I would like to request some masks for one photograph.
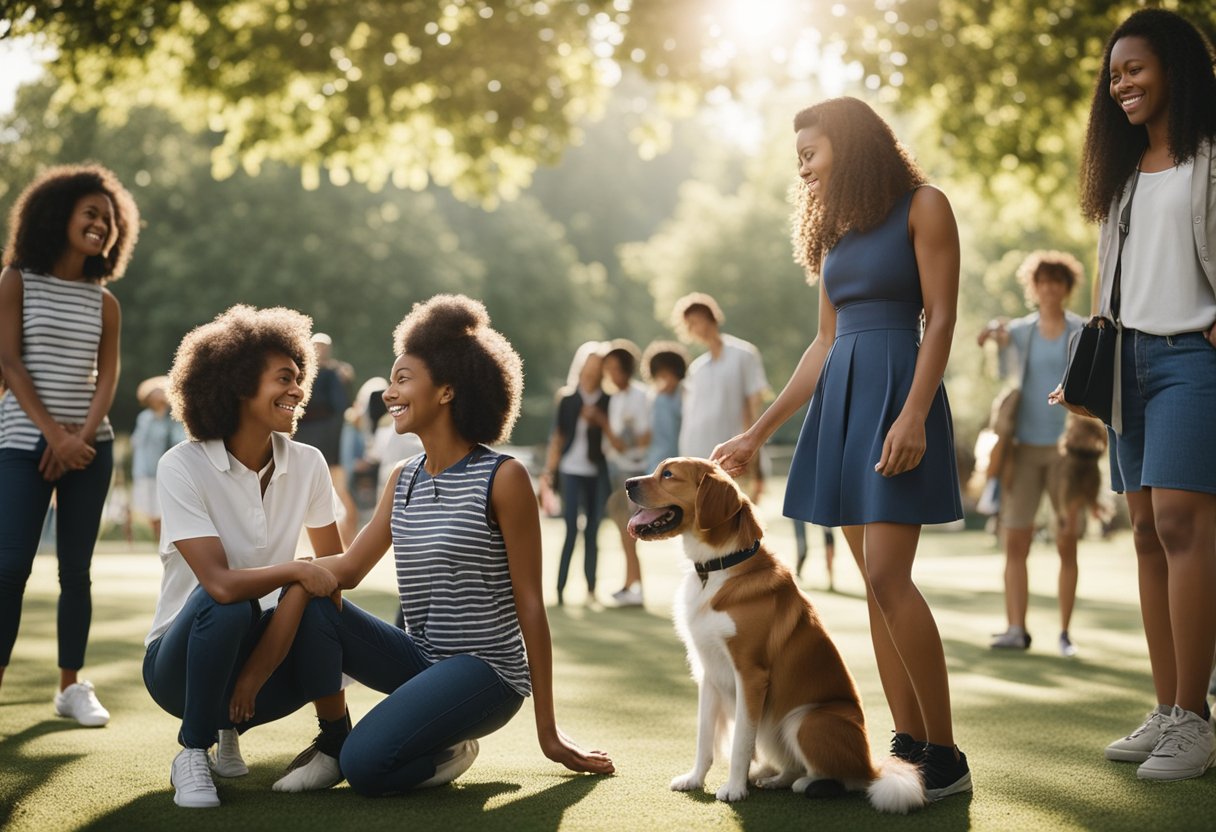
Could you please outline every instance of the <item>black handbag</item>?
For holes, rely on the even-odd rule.
[[[1069,355],[1064,377],[1061,383],[1063,402],[1081,408],[1090,415],[1110,426],[1113,416],[1112,406],[1117,345],[1121,325],[1119,317],[1120,303],[1121,255],[1130,226],[1131,206],[1139,176],[1138,161],[1127,203],[1121,212],[1118,224],[1118,250],[1111,291],[1111,318],[1096,314],[1069,340]]]

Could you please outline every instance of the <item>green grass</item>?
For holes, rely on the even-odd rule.
[[[54,557],[39,556],[25,599],[22,629],[0,696],[0,828],[20,830],[115,829],[320,829],[535,830],[1036,829],[1213,829],[1216,825],[1216,775],[1178,784],[1139,783],[1132,765],[1105,762],[1101,747],[1138,723],[1151,703],[1151,686],[1139,619],[1131,539],[1082,543],[1080,600],[1073,627],[1082,658],[1066,661],[1055,654],[1054,554],[1039,544],[1031,561],[1031,631],[1038,638],[1029,654],[995,654],[986,647],[989,634],[1003,627],[1000,555],[982,533],[927,533],[923,539],[915,573],[937,616],[950,665],[957,739],[970,758],[975,784],[973,797],[953,797],[909,818],[877,815],[859,794],[815,804],[789,792],[757,792],[740,804],[720,804],[711,796],[727,773],[721,762],[710,772],[707,793],[673,794],[666,784],[690,766],[695,747],[696,693],[668,616],[683,559],[675,542],[641,546],[648,602],[645,610],[587,609],[581,603],[581,561],[576,560],[567,608],[551,608],[558,721],[576,740],[611,753],[619,771],[610,779],[572,775],[544,758],[538,748],[529,704],[506,729],[484,740],[477,764],[453,786],[394,798],[364,800],[343,785],[323,794],[279,795],[268,789],[283,767],[312,736],[315,724],[307,711],[250,732],[241,743],[252,774],[218,784],[223,806],[212,813],[175,808],[167,773],[175,750],[176,722],[153,705],[141,682],[142,641],[153,612],[161,567],[150,545],[101,544],[94,565],[94,619],[86,671],[114,718],[105,730],[85,730],[53,716],[56,587]],[[860,581],[843,545],[837,567],[839,594],[824,593],[821,548],[815,531],[804,583],[861,685],[875,753],[884,753],[891,726],[871,653]],[[388,616],[395,602],[387,559],[351,597],[369,609]],[[601,531],[601,596],[619,587],[622,570],[616,533],[607,524]],[[771,524],[770,545],[792,561],[792,533],[771,496],[763,506]],[[377,702],[380,695],[356,686],[349,691],[355,720]],[[562,539],[559,521],[545,521],[546,554],[553,560]]]

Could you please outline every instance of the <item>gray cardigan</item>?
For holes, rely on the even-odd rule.
[[[1033,330],[1038,326],[1040,312],[1036,311],[1012,321],[1007,326],[1010,338],[1009,343],[998,352],[998,367],[1001,378],[1011,378],[1018,388],[1022,387],[1024,380],[1023,375]],[[1085,319],[1071,311],[1065,309],[1066,338],[1070,338],[1084,326]]]
[[[1212,141],[1204,139],[1199,145],[1194,160],[1190,195],[1193,235],[1199,262],[1212,288],[1216,293],[1216,150]],[[1130,189],[1125,187],[1122,195],[1113,200],[1108,216],[1100,225],[1098,256],[1099,291],[1096,297],[1100,314],[1111,317],[1110,296],[1118,250],[1118,218]],[[1122,433],[1121,402],[1121,330],[1117,341],[1112,408],[1112,426],[1116,433]]]

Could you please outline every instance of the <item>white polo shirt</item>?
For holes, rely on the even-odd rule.
[[[707,351],[692,361],[685,379],[681,429],[679,439],[679,452],[681,456],[709,457],[715,446],[743,432],[748,426],[744,424],[744,406],[748,398],[767,389],[768,384],[759,352],[751,343],[727,334],[722,334],[723,347],[716,359]]]
[[[285,434],[272,433],[272,450],[275,467],[264,496],[261,492],[258,472],[249,470],[228,452],[222,440],[190,441],[177,445],[162,456],[157,468],[157,488],[162,511],[160,555],[164,568],[160,593],[152,627],[145,641],[145,647],[166,631],[199,582],[175,545],[176,541],[205,537],[219,537],[231,569],[261,567],[293,560],[302,527],[319,528],[335,523],[335,498],[327,464],[319,449],[290,440]],[[277,603],[277,591],[261,599],[263,610]]]

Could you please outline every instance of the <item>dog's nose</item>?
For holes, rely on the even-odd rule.
[[[631,478],[625,481],[625,487],[626,493],[630,500],[636,502],[634,498],[638,482],[640,478]]]

